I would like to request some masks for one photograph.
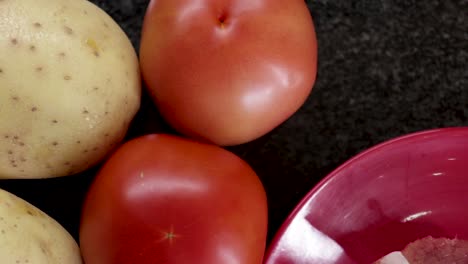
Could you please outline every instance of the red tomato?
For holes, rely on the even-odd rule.
[[[301,107],[310,93],[315,82],[317,62],[317,45],[313,21],[304,0],[152,0],[148,8],[143,27],[140,54],[142,73],[154,101],[165,119],[177,130],[185,135],[223,145],[234,145],[247,142],[264,135],[285,121]]]
[[[261,264],[265,248],[267,227],[267,208],[265,191],[254,171],[238,157],[222,148],[168,135],[150,135],[129,141],[116,151],[104,165],[89,189],[83,208],[80,230],[80,244],[85,264],[179,264],[183,263],[198,264]]]

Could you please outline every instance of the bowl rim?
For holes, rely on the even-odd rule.
[[[468,133],[468,126],[458,126],[456,127],[450,127],[427,129],[400,135],[383,141],[360,152],[350,158],[327,174],[325,177],[312,187],[294,208],[285,219],[269,244],[265,256],[265,261],[269,259],[272,256],[282,237],[292,222],[310,199],[316,194],[342,171],[346,169],[357,161],[389,145],[397,144],[403,141],[407,141],[416,138],[422,138],[434,135],[445,135],[460,132]]]

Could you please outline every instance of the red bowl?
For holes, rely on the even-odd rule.
[[[288,218],[274,238],[267,252],[265,264],[324,264],[371,263],[391,252],[402,249],[409,243],[419,238],[427,236],[468,239],[468,127],[438,129],[416,133],[397,138],[378,145],[356,156],[335,170],[309,192]]]

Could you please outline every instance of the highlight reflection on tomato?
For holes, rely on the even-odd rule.
[[[317,43],[313,22],[307,6],[303,0],[152,0],[148,8],[143,25],[140,54],[142,73],[154,101],[165,119],[179,132],[192,137],[209,141],[221,145],[234,145],[248,142],[269,132],[296,112],[303,104],[310,93],[315,82],[317,63]]]
[[[161,134],[141,137],[128,142],[115,152],[104,165],[89,189],[83,208],[80,230],[80,243],[85,263],[90,264],[156,264],[160,263],[169,264],[189,263],[194,264],[261,264],[265,248],[267,225],[267,208],[265,191],[255,172],[237,156],[217,146],[205,144],[174,136]]]

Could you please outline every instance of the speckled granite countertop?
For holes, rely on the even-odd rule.
[[[269,240],[297,203],[321,179],[338,166],[356,154],[382,141],[408,133],[434,128],[468,125],[468,0],[319,0],[307,2],[315,22],[319,46],[319,61],[318,78],[311,95],[304,106],[289,120],[269,134],[249,144],[229,148],[251,164],[263,181],[269,200],[270,219]],[[2,181],[0,186],[28,200],[55,218],[77,238],[78,231],[79,211],[84,194],[95,172],[95,168],[81,175],[57,179],[23,181]],[[141,24],[148,0],[92,0],[116,20],[129,36],[138,50]],[[129,133],[129,137],[160,131],[167,131],[168,126],[147,120],[161,120],[151,102],[144,97],[142,107]]]

